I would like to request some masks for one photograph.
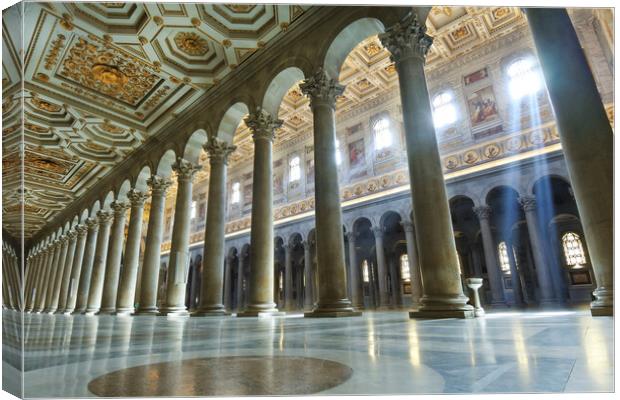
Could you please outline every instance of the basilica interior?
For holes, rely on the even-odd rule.
[[[242,396],[247,395],[613,392],[613,214],[614,16],[612,8],[416,7],[189,3],[23,2],[3,10],[2,63],[2,389],[20,397]]]

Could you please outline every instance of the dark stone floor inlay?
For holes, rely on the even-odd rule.
[[[198,358],[144,365],[120,370],[103,375],[91,381],[88,385],[89,392],[101,397],[174,396],[231,396],[254,395],[299,395],[316,393],[341,384],[351,377],[353,370],[344,364],[322,359],[291,356],[238,356],[226,357]]]

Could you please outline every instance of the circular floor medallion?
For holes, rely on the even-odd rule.
[[[238,356],[228,357],[198,358],[144,365],[115,371],[101,376],[91,381],[88,385],[89,391],[97,396],[110,397],[198,396],[285,395],[300,395],[316,393],[340,385],[351,377],[353,370],[349,367],[340,363],[323,359],[289,356]]]

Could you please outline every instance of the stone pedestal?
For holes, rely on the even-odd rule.
[[[473,295],[474,305],[474,312],[476,317],[481,317],[485,315],[485,312],[481,305],[480,299],[478,291],[483,284],[483,278],[469,278],[465,280],[467,286],[471,291]]]
[[[165,304],[160,308],[159,315],[166,315],[185,316],[189,315],[185,303],[186,288],[190,262],[189,247],[190,214],[192,198],[192,180],[195,174],[201,167],[181,158],[177,158],[176,162],[172,167],[177,174],[177,193],[171,244]]]
[[[111,235],[106,265],[105,276],[100,314],[114,314],[116,311],[116,304],[119,282],[122,252],[125,236],[125,230],[126,212],[129,207],[128,203],[118,201],[111,204],[114,212],[114,220],[111,231]]]
[[[163,227],[165,200],[165,193],[171,183],[169,180],[156,175],[152,175],[147,182],[151,190],[151,201],[147,231],[145,249],[141,277],[141,287],[138,308],[135,313],[136,315],[153,314],[157,314],[157,297],[161,250],[161,244],[163,233]]]
[[[564,155],[596,279],[597,288],[594,292],[596,300],[591,303],[591,314],[613,316],[613,133],[591,71],[566,9],[542,8],[525,8],[543,72],[558,127]]]
[[[329,78],[323,69],[319,69],[315,74],[300,85],[302,92],[309,97],[313,115],[315,167],[315,215],[318,280],[318,298],[317,307],[311,312],[304,315],[308,317],[333,317],[362,315],[354,310],[347,296],[346,267],[345,263],[342,216],[338,178],[338,169],[335,156],[336,152],[335,106],[336,98],[343,93],[344,87]]]
[[[223,300],[225,249],[225,238],[226,192],[226,169],[228,156],[237,148],[213,137],[203,146],[209,155],[210,173],[208,199],[203,256],[203,265],[200,298],[198,310],[191,315],[195,316],[226,315],[227,313]]]
[[[250,259],[249,293],[247,307],[237,316],[257,316],[261,314],[278,312],[274,300],[274,262],[273,247],[274,243],[273,226],[273,218],[272,145],[276,129],[283,123],[260,109],[246,117],[245,123],[252,131],[255,148],[253,176],[253,185],[251,218]]]
[[[139,262],[140,244],[142,231],[144,204],[148,196],[144,193],[136,189],[131,189],[127,195],[130,202],[131,207],[125,253],[124,265],[120,282],[116,303],[116,314],[130,314],[134,312],[134,306],[136,286]]]
[[[379,38],[392,55],[399,77],[412,196],[413,212],[418,243],[419,257],[424,292],[419,309],[409,314],[413,318],[438,318],[455,317],[468,318],[473,317],[473,307],[467,304],[468,298],[463,294],[451,221],[450,213],[431,110],[424,70],[425,57],[432,43],[432,38],[425,34],[425,25],[417,20],[417,15],[409,14],[402,21],[387,29]]]

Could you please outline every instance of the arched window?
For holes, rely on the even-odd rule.
[[[375,149],[379,150],[392,146],[393,140],[390,121],[388,117],[384,116],[374,121],[373,126],[372,126],[375,144]]]
[[[401,275],[402,281],[406,282],[410,282],[410,268],[409,264],[408,255],[406,254],[402,254],[400,258],[400,263]]]
[[[340,142],[337,138],[336,141],[336,151],[335,156],[336,160],[336,164],[339,165],[341,164],[342,160],[340,148]]]
[[[562,237],[562,243],[564,254],[566,261],[567,265],[573,268],[581,268],[586,262],[585,254],[582,242],[580,237],[577,233],[573,232],[566,232]]]
[[[232,204],[236,204],[240,202],[240,183],[238,182],[234,182],[232,186],[232,191],[231,200]]]
[[[498,246],[498,252],[500,264],[500,269],[506,274],[510,274],[510,263],[508,253],[507,246],[505,242],[501,242]]]
[[[437,129],[454,123],[457,119],[457,112],[454,99],[454,94],[450,91],[444,91],[434,96],[432,103],[433,107],[433,114],[434,124]]]
[[[364,260],[362,263],[362,274],[364,284],[369,282],[369,268],[367,260]]]
[[[289,182],[295,182],[300,180],[301,176],[300,161],[300,157],[298,156],[294,156],[289,162]]]
[[[526,57],[514,60],[506,69],[509,80],[509,91],[511,96],[514,100],[518,100],[526,96],[534,95],[543,88],[543,82],[538,64],[533,57]]]

